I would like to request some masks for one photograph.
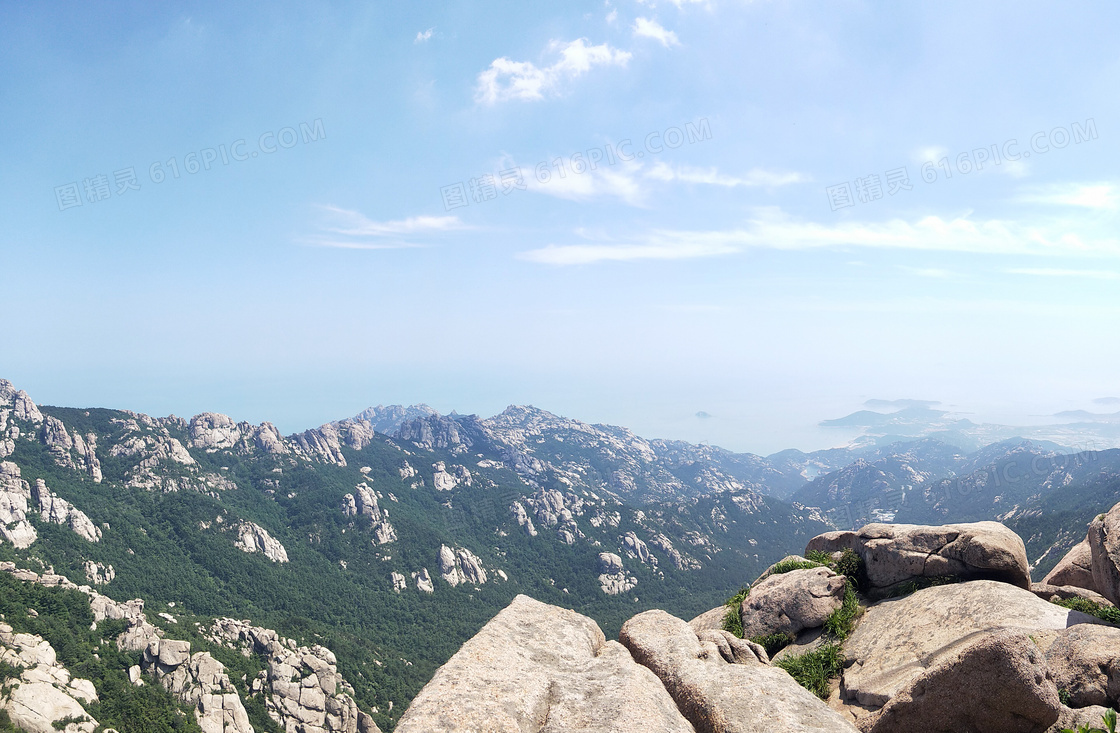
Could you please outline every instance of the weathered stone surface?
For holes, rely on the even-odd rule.
[[[894,733],[898,731],[920,731],[924,733],[1042,733],[1058,719],[1061,707],[1057,689],[1048,674],[1043,654],[1025,632],[1008,629],[986,634],[942,657],[938,662],[912,681],[886,704],[872,729],[872,733]]]
[[[964,583],[926,588],[904,598],[881,602],[868,608],[859,625],[843,646],[848,663],[843,675],[842,691],[845,698],[867,705],[881,706],[943,658],[981,636],[1002,629],[1015,629],[1034,635],[1044,649],[1064,629],[1075,624],[1100,622],[1096,618],[1049,603],[1022,589],[997,581],[972,581]]]
[[[724,605],[705,612],[692,619],[689,624],[695,632],[699,633],[706,630],[718,630],[722,629],[722,622],[728,611],[728,607]]]
[[[233,448],[242,438],[242,433],[235,421],[228,416],[216,413],[202,413],[190,419],[189,428],[191,446],[211,452],[221,449]]]
[[[653,610],[634,616],[623,625],[619,640],[629,649],[635,660],[652,670],[661,680],[683,714],[700,733],[752,733],[756,731],[802,732],[807,731],[849,732],[856,730],[822,701],[796,683],[787,673],[764,662],[755,655],[727,653],[706,633],[702,641],[687,623],[663,611]]]
[[[606,552],[601,552],[598,557],[600,573],[598,577],[602,591],[609,595],[617,595],[625,592],[637,586],[637,579],[627,574],[624,568],[622,558],[617,554]]]
[[[1105,514],[1099,516],[1090,523],[1087,539],[1090,545],[1093,588],[1115,604],[1120,605],[1120,504],[1116,504]]]
[[[440,576],[450,585],[455,586],[460,584],[481,585],[487,582],[488,576],[479,558],[471,552],[465,548],[450,548],[442,544],[439,549],[438,560]]]
[[[864,559],[872,592],[882,591],[917,577],[958,576],[968,579],[984,579],[997,580],[1029,590],[1031,582],[1024,543],[1015,533],[997,522],[977,522],[942,526],[869,524],[854,532],[829,532],[813,538],[806,547],[806,554],[815,550],[830,552],[852,549]]]
[[[1092,571],[1092,552],[1088,537],[1072,548],[1042,580],[1042,584],[1057,586],[1073,586],[1097,591]]]
[[[93,733],[99,724],[88,715],[78,701],[52,684],[45,682],[23,682],[13,690],[5,705],[12,722],[28,733],[58,733],[58,729],[54,727],[54,723],[70,718],[86,721],[79,723],[71,723],[63,728],[64,733]]]
[[[88,680],[72,678],[69,671],[58,663],[55,651],[49,642],[36,635],[13,632],[12,626],[0,621],[0,661],[20,670],[18,679],[10,683],[6,696],[0,694],[0,709],[7,710],[13,723],[30,733],[58,733],[53,723],[69,718],[82,719],[81,723],[72,723],[61,729],[68,733],[91,733],[99,724],[86,714],[79,701],[96,702],[98,698],[92,683]]]
[[[10,542],[18,549],[29,547],[37,538],[37,532],[27,519],[32,494],[29,484],[21,478],[21,473],[18,465],[12,462],[0,462],[0,541]]]
[[[1060,733],[1067,728],[1076,731],[1083,726],[1094,728],[1103,729],[1102,716],[1108,709],[1100,706],[1092,706],[1076,709],[1067,708],[1063,706],[1059,713],[1058,719],[1051,727],[1047,729],[1046,733]]]
[[[1090,705],[1115,705],[1120,699],[1120,629],[1112,626],[1082,624],[1061,631],[1045,653],[1056,686],[1069,692],[1071,706],[1084,707]]]
[[[416,571],[411,574],[413,580],[419,590],[430,594],[434,592],[434,583],[427,568],[423,568],[419,571]]]
[[[797,634],[803,629],[823,626],[829,615],[842,606],[847,582],[846,578],[824,567],[792,571],[767,577],[751,588],[750,593],[740,606],[745,638],[779,633]]]
[[[260,552],[271,561],[281,563],[288,563],[288,555],[283,545],[269,534],[265,529],[254,523],[242,521],[238,526],[238,540],[234,542],[236,547],[247,553]]]
[[[653,673],[636,663],[618,642],[607,642],[594,620],[520,595],[451,658],[417,696],[396,727],[396,733],[577,733],[581,731],[601,733],[693,733],[693,727],[684,719]]]
[[[1067,600],[1073,598],[1080,598],[1107,607],[1114,607],[1112,603],[1107,598],[1092,590],[1082,587],[1068,585],[1057,586],[1035,583],[1031,587],[1031,592],[1042,599],[1050,601],[1059,600]]]
[[[77,534],[90,542],[98,542],[102,536],[102,530],[95,525],[86,514],[75,507],[69,502],[53,494],[42,479],[37,479],[32,490],[32,495],[39,507],[41,518],[45,521],[68,526]]]

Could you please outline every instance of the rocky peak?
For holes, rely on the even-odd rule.
[[[238,526],[238,539],[235,543],[236,547],[247,553],[260,552],[271,561],[281,563],[288,563],[288,555],[283,545],[269,534],[265,529],[252,522],[242,521]]]

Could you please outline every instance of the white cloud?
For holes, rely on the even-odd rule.
[[[659,160],[646,174],[650,178],[663,181],[676,181],[731,187],[745,186],[749,187],[762,186],[770,188],[810,181],[809,177],[794,172],[780,173],[757,168],[751,170],[741,178],[720,173],[716,168],[699,168],[684,166],[672,167]]]
[[[673,46],[681,45],[675,33],[662,27],[656,20],[638,17],[632,27],[634,37],[645,37],[653,39],[659,42],[667,48]]]
[[[525,177],[529,190],[563,199],[579,201],[602,197],[611,197],[619,199],[633,206],[643,206],[648,192],[643,185],[640,174],[642,166],[634,162],[627,162],[613,167],[601,167],[578,175],[569,170],[562,178],[558,173],[556,168],[550,168],[550,178],[545,182],[539,181],[534,174]]]
[[[417,33],[414,43],[422,43],[428,41],[432,36],[435,28],[430,28],[426,30]]]
[[[613,10],[607,14],[606,19],[606,23],[613,24],[617,20],[618,14],[617,10]]]
[[[948,148],[932,145],[919,148],[913,151],[912,156],[913,161],[917,163],[924,163],[928,161],[935,162],[948,156],[949,152]]]
[[[581,38],[567,43],[551,41],[545,52],[560,54],[560,58],[552,65],[541,68],[528,61],[518,62],[502,57],[494,60],[488,69],[480,73],[477,79],[475,98],[478,103],[492,104],[513,99],[530,100],[543,99],[546,94],[558,91],[562,84],[583,75],[596,66],[625,66],[632,55],[628,52],[615,49],[604,43],[597,46],[588,46],[586,39]]]
[[[1090,183],[1077,183],[1056,185],[1024,194],[1019,200],[1026,203],[1036,203],[1113,211],[1120,209],[1120,191],[1111,182]]]
[[[439,233],[470,228],[455,216],[417,216],[404,219],[379,222],[371,220],[359,212],[328,205],[319,207],[327,214],[328,221],[321,229],[321,234],[306,240],[307,245],[352,249],[383,249],[419,246],[401,239],[408,236]]]
[[[654,230],[624,244],[586,245],[554,245],[520,254],[523,259],[551,264],[583,264],[603,260],[679,259],[732,253],[751,248],[790,250],[864,248],[939,251],[1012,255],[1075,255],[1120,256],[1120,243],[1113,237],[1092,237],[1077,233],[1078,222],[1061,220],[1048,223],[1023,223],[999,220],[975,221],[965,218],[946,219],[930,216],[912,222],[899,219],[882,222],[845,222],[838,224],[823,224],[791,218],[777,209],[764,209],[746,226],[738,229],[698,231]]]

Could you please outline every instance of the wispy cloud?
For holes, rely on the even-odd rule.
[[[583,37],[567,43],[552,40],[546,49],[547,54],[559,54],[560,58],[549,66],[539,67],[528,61],[517,62],[505,57],[495,59],[487,69],[479,74],[476,85],[475,98],[478,103],[489,104],[511,100],[539,100],[560,90],[563,84],[585,74],[596,66],[625,66],[632,56],[629,52],[614,49],[605,43],[591,47]]]
[[[649,178],[665,181],[676,181],[731,187],[745,186],[750,187],[767,187],[771,188],[809,181],[810,177],[794,172],[775,172],[757,168],[751,170],[743,176],[739,177],[720,173],[716,168],[699,168],[684,166],[673,167],[659,160],[646,174]]]
[[[1106,181],[1096,183],[1078,183],[1058,184],[1028,192],[1019,197],[1021,202],[1085,208],[1112,211],[1120,209],[1120,190],[1113,184]]]
[[[659,42],[667,48],[680,45],[678,38],[674,32],[666,29],[655,20],[642,17],[638,17],[632,27],[634,37],[644,37],[653,39]]]
[[[307,239],[305,243],[317,246],[350,249],[386,249],[421,246],[405,238],[421,235],[428,235],[470,228],[454,216],[420,216],[381,222],[371,220],[359,212],[329,205],[319,207],[326,215],[327,221],[322,227],[319,234]]]
[[[568,173],[562,178],[553,170],[547,183],[538,181],[535,176],[526,178],[529,190],[568,200],[582,201],[598,198],[615,198],[633,206],[644,206],[648,195],[647,187],[643,183],[641,172],[642,165],[634,162],[627,162],[616,166],[600,168],[580,174]]]
[[[744,227],[738,229],[698,231],[654,230],[626,243],[595,245],[554,245],[520,254],[523,259],[550,264],[584,264],[598,261],[652,259],[679,259],[728,254],[754,248],[789,250],[865,248],[1018,255],[1077,255],[1120,256],[1120,244],[1115,237],[1093,237],[1078,233],[1074,222],[1058,221],[1045,224],[997,220],[975,221],[966,218],[946,219],[931,215],[916,221],[894,220],[883,222],[846,222],[838,224],[822,224],[793,218],[776,209],[764,209]]]
[[[419,44],[427,41],[433,36],[434,28],[428,28],[426,31],[418,32],[415,38],[414,43]]]
[[[1099,270],[1046,268],[1015,268],[1006,270],[1007,273],[1012,274],[1032,276],[1068,278],[1082,278],[1106,280],[1120,280],[1120,273],[1113,271]]]

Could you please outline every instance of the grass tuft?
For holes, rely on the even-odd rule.
[[[733,634],[739,638],[743,638],[744,632],[740,610],[741,603],[748,597],[750,590],[749,585],[742,588],[734,595],[725,602],[727,610],[722,620],[721,628]]]
[[[795,638],[792,634],[786,633],[777,633],[768,635],[751,637],[749,640],[760,645],[766,650],[767,654],[771,658],[780,651],[794,642]]]
[[[830,691],[830,680],[840,675],[845,661],[839,643],[830,643],[812,651],[776,661],[774,665],[786,671],[802,686],[823,700],[828,698]]]
[[[1062,607],[1088,614],[1113,624],[1120,624],[1120,609],[1109,606],[1105,606],[1083,598],[1076,597],[1062,600],[1050,601]]]

